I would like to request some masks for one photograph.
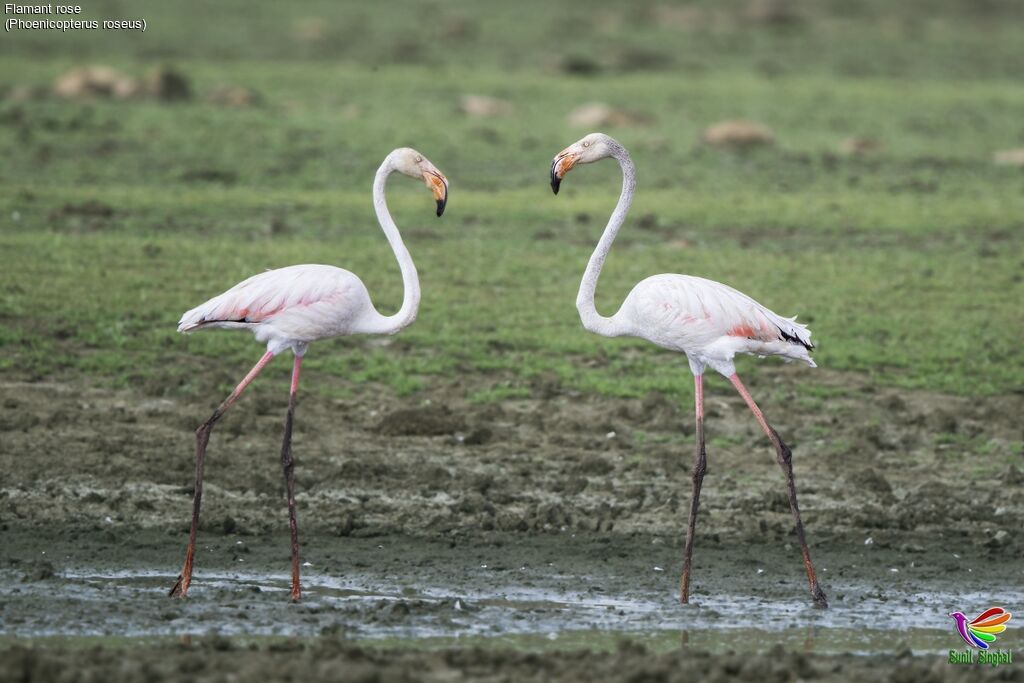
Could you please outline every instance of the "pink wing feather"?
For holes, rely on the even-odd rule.
[[[203,326],[224,326],[249,325],[268,321],[278,314],[326,301],[336,301],[345,291],[343,279],[354,278],[351,273],[331,266],[311,265],[299,265],[264,272],[249,278],[223,293],[188,311],[181,318],[178,328],[179,332],[188,332]]]

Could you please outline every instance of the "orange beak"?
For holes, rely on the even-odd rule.
[[[552,163],[550,175],[551,188],[556,195],[558,194],[561,181],[567,172],[572,169],[578,159],[578,155],[564,150],[563,152],[556,156]]]
[[[424,179],[427,186],[432,192],[437,204],[437,217],[442,216],[446,206],[448,195],[448,184],[447,180],[439,171],[433,170],[429,170],[424,173]]]

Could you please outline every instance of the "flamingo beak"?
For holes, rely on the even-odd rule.
[[[550,182],[553,193],[557,195],[559,191],[561,181],[567,172],[572,169],[578,159],[578,155],[568,152],[562,152],[553,160],[550,173]]]
[[[424,179],[426,184],[431,190],[436,201],[437,208],[436,214],[439,218],[443,215],[447,202],[448,196],[448,184],[447,180],[439,171],[433,170],[427,170],[424,175]]]

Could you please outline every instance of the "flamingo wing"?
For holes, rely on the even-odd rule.
[[[786,318],[775,313],[750,297],[724,284],[701,278],[693,278],[699,281],[702,304],[705,310],[717,319],[716,328],[725,336],[745,338],[765,343],[784,342],[798,345],[809,351],[815,349],[810,339],[811,333],[807,327],[795,322],[795,318]]]
[[[782,317],[748,296],[724,284],[698,277],[673,274],[664,274],[650,277],[638,284],[628,298],[629,308],[641,316],[636,325],[645,330],[645,337],[668,347],[690,352],[705,353],[711,357],[730,358],[737,352],[780,356],[814,365],[807,352],[813,349],[810,329],[791,318]],[[653,329],[658,338],[650,337]]]
[[[179,332],[188,332],[204,327],[243,327],[267,322],[280,314],[325,302],[336,302],[345,292],[345,280],[354,278],[350,272],[330,266],[311,265],[302,265],[271,270],[252,276],[223,293],[190,310],[183,315],[178,326]]]

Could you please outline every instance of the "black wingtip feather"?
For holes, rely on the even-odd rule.
[[[788,333],[783,328],[779,327],[780,334],[782,339],[788,342],[801,345],[802,346],[809,351],[814,350],[814,345],[809,342],[804,340],[797,336]]]

